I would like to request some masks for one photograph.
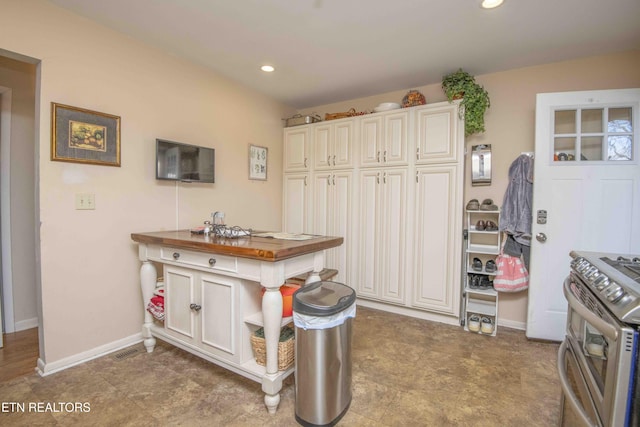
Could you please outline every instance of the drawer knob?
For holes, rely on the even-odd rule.
[[[180,255],[178,252],[174,252],[173,254],[173,258],[176,260],[179,259]]]
[[[190,303],[190,308],[193,310],[197,312],[201,310],[201,306],[193,303],[191,305]]]
[[[210,258],[209,261],[209,265],[213,267],[216,263],[216,259],[214,258]]]

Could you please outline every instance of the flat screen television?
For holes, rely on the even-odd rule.
[[[160,180],[168,180],[188,182],[192,182],[215,183],[215,150],[212,148],[203,147],[160,139],[156,139],[156,178]]]

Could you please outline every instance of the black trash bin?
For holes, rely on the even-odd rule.
[[[295,328],[295,418],[302,426],[331,426],[336,424],[348,410],[352,397],[352,368],[351,353],[352,325],[356,310],[354,290],[344,284],[328,281],[319,281],[302,287],[293,295],[293,317]]]

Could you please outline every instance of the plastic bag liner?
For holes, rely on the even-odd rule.
[[[307,315],[294,312],[293,315],[293,321],[295,326],[305,330],[312,329],[328,329],[343,324],[347,318],[355,318],[356,312],[356,304],[352,304],[348,309],[330,316],[322,317]]]
[[[328,281],[321,281],[306,285],[295,292],[293,298],[293,320],[295,326],[304,329],[328,329],[342,324],[349,318],[355,318],[356,306],[355,301],[356,297],[355,292],[352,288],[340,283]]]

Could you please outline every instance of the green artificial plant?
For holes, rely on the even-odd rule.
[[[450,102],[456,99],[462,98],[461,105],[460,114],[464,114],[465,126],[465,136],[467,136],[485,131],[484,124],[484,116],[486,109],[490,107],[490,100],[487,91],[481,86],[475,82],[475,78],[461,69],[457,71],[449,74],[443,77],[442,84],[442,88]]]

